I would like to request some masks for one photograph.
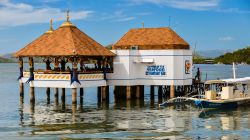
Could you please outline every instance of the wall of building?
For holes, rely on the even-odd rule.
[[[192,85],[192,50],[111,50],[118,55],[114,59],[114,73],[110,74],[107,74],[107,80],[108,78],[107,84],[110,85]],[[189,73],[185,73],[185,66],[188,60],[190,64]],[[153,60],[153,63],[145,63],[150,61]],[[147,71],[149,75],[145,75]],[[165,74],[163,73],[165,69]]]

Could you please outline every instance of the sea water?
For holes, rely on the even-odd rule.
[[[164,108],[159,108],[156,93],[154,101],[150,101],[149,87],[145,86],[145,96],[143,101],[136,100],[115,102],[113,95],[113,87],[110,87],[110,103],[97,104],[97,88],[85,88],[84,93],[83,104],[81,105],[78,98],[78,103],[76,108],[76,112],[72,112],[71,99],[71,91],[66,89],[66,103],[64,107],[59,100],[59,104],[54,104],[53,93],[53,89],[51,89],[51,97],[50,104],[47,104],[46,93],[45,88],[35,88],[35,92],[36,100],[34,108],[31,107],[29,101],[29,86],[25,84],[24,93],[24,100],[20,99],[19,92],[19,84],[17,80],[18,74],[18,64],[10,63],[12,64],[0,64],[0,139],[21,139],[25,140],[34,139],[81,139],[85,138],[89,139],[93,138],[108,139],[212,139],[250,139],[250,106],[245,106],[233,109],[227,109],[203,111],[188,104],[180,106],[172,106]],[[197,66],[201,69],[202,80],[209,79],[214,79],[231,78],[233,74],[231,65],[195,65],[193,75],[195,75]],[[241,77],[250,76],[250,66],[237,66],[237,77]],[[39,68],[46,67],[40,64],[36,64],[34,68]],[[155,87],[155,94],[158,90]]]

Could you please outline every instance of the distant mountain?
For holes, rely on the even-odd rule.
[[[3,58],[12,59],[14,53],[10,53],[2,55]]]
[[[206,50],[202,51],[197,51],[197,54],[200,54],[198,55],[204,58],[215,58],[220,56],[226,53],[231,52],[233,51],[230,50]]]
[[[12,62],[18,62],[18,59],[17,58],[13,58],[13,54],[15,53],[7,53],[9,54],[5,54],[0,57],[10,60]]]
[[[8,60],[7,63],[11,62],[14,63],[19,61],[18,58],[15,58],[13,57],[14,53],[8,53],[10,54],[5,54],[1,56],[3,59]],[[40,63],[44,61],[40,58],[34,58],[34,62],[36,63]],[[28,58],[27,57],[22,60],[26,63],[27,61],[28,63]],[[2,62],[0,61],[0,63],[4,63]]]
[[[4,58],[0,56],[0,63],[11,63],[14,62],[10,59]]]

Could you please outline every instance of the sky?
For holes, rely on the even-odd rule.
[[[84,32],[100,43],[105,46],[116,42],[128,31],[132,28],[141,28],[144,21],[145,28],[170,27],[181,36],[184,40],[188,42],[193,49],[200,50],[234,50],[250,46],[250,0],[0,0],[0,55],[8,53],[12,53],[17,51],[41,35],[48,30],[50,19],[53,19],[53,28],[56,29],[66,20],[66,10],[70,9],[70,18],[71,22]]]

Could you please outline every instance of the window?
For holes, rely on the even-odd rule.
[[[138,50],[138,46],[131,46],[131,50]]]

